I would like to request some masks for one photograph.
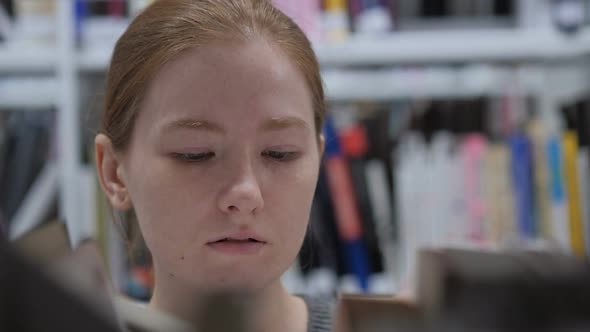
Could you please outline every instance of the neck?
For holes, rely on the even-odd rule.
[[[201,291],[197,290],[189,291],[190,287],[184,285],[176,279],[170,280],[159,280],[156,273],[156,285],[150,304],[151,308],[171,314],[187,322],[195,323],[197,326],[222,323],[227,324],[227,310],[246,310],[241,312],[245,314],[243,321],[255,331],[292,331],[302,332],[307,330],[307,308],[302,299],[291,295],[286,291],[279,280],[277,280],[265,288],[247,293],[235,298],[229,298],[211,297],[211,292],[206,290]],[[210,311],[217,307],[211,303],[216,303],[222,312],[218,315]],[[204,317],[205,321],[199,321],[199,317]],[[220,317],[217,320],[210,317]],[[205,313],[200,316],[199,313]]]

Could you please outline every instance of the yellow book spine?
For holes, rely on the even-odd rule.
[[[488,234],[495,245],[500,245],[508,239],[516,235],[514,215],[513,199],[513,195],[511,187],[509,170],[510,168],[510,158],[508,149],[505,145],[492,143],[488,149],[486,156],[485,169],[485,194],[487,199],[488,209],[487,219],[488,223]]]
[[[566,131],[563,136],[564,166],[568,200],[568,208],[570,220],[570,236],[573,253],[580,257],[584,257],[585,253],[585,249],[582,220],[581,217],[580,193],[577,164],[578,145],[576,132],[572,131]]]
[[[345,0],[326,0],[325,5],[326,10],[346,10],[347,5],[347,1]]]
[[[327,40],[332,42],[336,42],[344,40],[348,37],[349,33],[348,23],[347,0],[325,0],[325,10],[323,16],[324,33]]]

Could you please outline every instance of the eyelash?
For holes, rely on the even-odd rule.
[[[278,162],[286,162],[294,160],[298,157],[299,154],[297,152],[281,151],[267,150],[262,153],[262,155],[270,158]]]
[[[215,153],[211,152],[205,153],[172,153],[173,157],[184,162],[193,163],[204,162],[209,160],[215,156]],[[284,151],[286,152],[281,151],[267,150],[262,153],[263,156],[270,158],[278,162],[286,162],[291,161],[297,158],[299,154],[296,152]]]
[[[172,156],[176,159],[178,159],[182,161],[191,163],[202,162],[206,161],[214,157],[216,155],[212,152],[209,152],[205,153],[172,153]]]

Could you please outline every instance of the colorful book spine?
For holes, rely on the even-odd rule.
[[[485,138],[480,134],[473,133],[466,136],[461,148],[461,153],[463,162],[465,194],[466,195],[468,227],[466,236],[468,241],[473,244],[483,244],[486,239],[484,224],[484,219],[486,212],[486,205],[484,200],[482,188],[483,176],[483,166],[487,144]]]
[[[124,0],[109,0],[107,4],[107,11],[108,15],[115,17],[124,17],[125,15],[125,9],[126,5]]]
[[[537,219],[539,223],[539,235],[546,239],[551,238],[552,232],[550,210],[550,195],[548,175],[548,166],[545,145],[548,139],[548,135],[546,129],[541,121],[537,119],[532,119],[527,127],[527,131],[532,143],[534,174],[534,181],[535,203]]]
[[[564,160],[561,142],[558,136],[551,135],[546,145],[548,166],[549,170],[549,185],[551,201],[552,234],[555,241],[564,252],[571,252],[570,228],[568,212],[568,207],[564,179],[565,181]]]
[[[341,41],[347,38],[349,34],[349,28],[347,6],[347,0],[326,0],[325,3],[322,21],[323,21],[323,35],[327,41]]]
[[[355,29],[355,33],[370,35],[382,35],[388,33],[392,30],[392,19],[389,10],[384,2],[380,0],[360,0],[360,10],[357,15],[353,14]]]
[[[516,235],[514,217],[513,192],[511,187],[510,174],[510,152],[506,145],[495,143],[488,146],[485,162],[485,178],[484,189],[486,193],[487,208],[487,233],[491,242],[496,245],[503,242],[514,234]]]
[[[320,34],[320,20],[321,22],[320,13],[320,0],[300,0],[296,2],[289,0],[273,0],[273,4],[284,13],[290,17],[305,33],[311,41],[315,41],[319,40]]]
[[[83,20],[87,17],[88,13],[88,6],[87,1],[83,0],[75,0],[75,11],[74,9],[75,16],[75,34],[77,43],[81,43],[82,39],[83,27]]]
[[[324,129],[326,144],[324,164],[326,169],[326,173],[335,211],[338,232],[343,244],[344,250],[349,272],[356,276],[362,290],[367,291],[369,287],[368,283],[369,271],[369,266],[367,250],[366,246],[363,240],[362,227],[359,210],[354,194],[354,190],[349,166],[346,159],[343,155],[337,132],[330,118],[328,118]]]
[[[578,146],[577,133],[574,131],[569,130],[563,133],[563,144],[566,186],[567,188],[568,204],[570,231],[570,238],[572,250],[575,255],[581,257],[585,256],[584,229],[582,222],[580,195],[579,179],[577,166]]]
[[[339,137],[343,153],[347,159],[351,173],[351,178],[354,190],[354,195],[359,209],[364,243],[366,244],[368,255],[368,259],[371,273],[375,273],[383,271],[383,258],[382,253],[377,236],[375,216],[375,210],[369,196],[369,191],[366,173],[367,163],[366,159],[369,143],[366,129],[363,124],[357,122],[353,124],[342,126],[339,130]]]
[[[533,190],[534,186],[532,170],[532,157],[531,144],[527,136],[520,134],[513,134],[509,141],[511,149],[511,164],[513,187],[515,196],[516,210],[516,217],[517,227],[520,237],[524,240],[529,240],[534,239],[537,233],[534,211],[534,194]]]

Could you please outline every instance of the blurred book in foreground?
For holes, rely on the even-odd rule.
[[[420,252],[417,273],[419,280],[415,299],[403,299],[390,296],[377,296],[345,295],[340,297],[336,322],[336,331],[344,332],[367,331],[375,332],[388,331],[420,332],[431,331],[497,331],[587,331],[590,327],[590,266],[584,261],[568,256],[548,253],[528,252],[496,253],[455,249],[425,250]]]

